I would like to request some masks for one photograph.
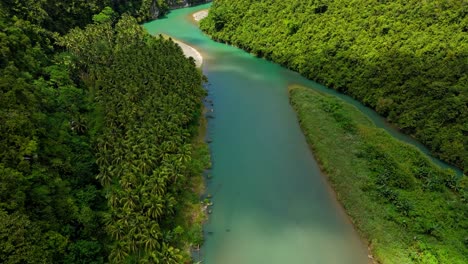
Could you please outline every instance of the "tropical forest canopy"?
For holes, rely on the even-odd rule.
[[[0,3],[0,263],[88,263],[121,262],[182,263],[190,258],[186,249],[190,243],[200,243],[200,230],[190,231],[180,216],[187,202],[180,198],[186,196],[188,182],[206,166],[206,151],[192,144],[200,114],[203,76],[195,67],[193,60],[185,58],[180,48],[170,40],[151,36],[138,25],[137,19],[123,12],[135,15],[143,1],[6,1]],[[194,158],[200,152],[205,153],[201,159]]]
[[[201,22],[201,27],[216,40],[227,42],[295,70],[307,77],[356,98],[386,117],[404,131],[427,145],[436,156],[467,171],[468,165],[468,7],[467,1],[373,0],[309,0],[305,1],[287,0],[215,0],[212,6],[209,17]]]

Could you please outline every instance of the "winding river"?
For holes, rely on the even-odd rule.
[[[191,18],[192,13],[210,6],[203,5],[198,7],[174,10],[167,17],[145,24],[145,28],[152,34],[166,34],[191,45],[201,52],[204,60],[203,71],[208,78],[209,100],[213,101],[214,118],[209,120],[208,130],[213,166],[211,173],[213,178],[207,182],[209,193],[213,195],[213,211],[205,227],[205,244],[200,254],[194,254],[206,264],[353,264],[368,263],[367,250],[333,195],[312,154],[301,131],[294,113],[288,102],[287,86],[295,83],[335,95],[354,105],[369,116],[378,126],[385,129],[394,136],[415,145],[425,152],[425,148],[410,138],[396,131],[374,112],[350,98],[302,77],[298,74],[262,59],[257,58],[237,48],[215,42],[201,32]],[[441,166],[448,167],[436,159]]]

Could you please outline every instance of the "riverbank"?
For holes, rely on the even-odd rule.
[[[178,40],[172,39],[174,42],[180,46],[185,56],[188,58],[192,57],[194,60],[196,67],[199,68],[202,66],[203,62],[203,58],[199,51],[192,47]]]
[[[192,155],[190,167],[192,169],[191,176],[187,183],[187,187],[180,195],[180,199],[184,202],[182,206],[181,213],[175,221],[180,228],[177,232],[183,233],[185,244],[184,252],[186,260],[198,255],[204,240],[203,233],[203,225],[207,218],[207,212],[208,204],[200,199],[206,192],[206,187],[204,177],[204,172],[211,167],[211,161],[209,147],[205,140],[207,129],[206,108],[203,107],[198,121],[198,125],[192,127],[193,140],[192,141]]]
[[[291,86],[289,90],[291,103],[297,114],[300,124],[309,144],[340,201],[362,237],[369,242],[369,247],[377,261],[381,263],[463,263],[468,252],[463,242],[467,235],[467,207],[462,198],[467,194],[463,182],[456,182],[454,175],[439,169],[414,147],[394,139],[384,131],[375,127],[371,121],[355,108],[336,98],[299,86]]]
[[[161,34],[165,39],[170,39],[177,44],[181,48],[184,55],[188,58],[192,57],[194,60],[195,64],[197,68],[201,68],[201,67],[203,63],[203,57],[199,51],[191,46],[179,40],[173,38],[167,35]]]
[[[208,9],[204,10],[201,10],[192,14],[193,19],[198,22],[207,17],[209,13]]]

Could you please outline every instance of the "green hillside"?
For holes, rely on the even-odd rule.
[[[206,92],[202,89],[203,77],[192,60],[185,58],[180,48],[171,40],[150,36],[137,22],[137,18],[115,12],[109,7],[104,8],[107,1],[3,1],[0,4],[0,263],[170,263],[182,263],[191,260],[187,248],[202,241],[200,224],[201,206],[198,198],[202,171],[209,165],[209,155],[206,145],[196,138],[201,114],[201,101]]]
[[[266,59],[272,60],[296,71],[309,78],[353,97],[373,108],[404,131],[427,145],[436,156],[467,171],[468,165],[468,3],[464,1],[434,1],[404,0],[392,1],[358,0],[353,1],[337,0],[310,0],[306,1],[284,0],[266,0],[262,1],[244,0],[215,0],[212,6],[209,17],[201,22],[201,28],[216,40],[230,43]]]

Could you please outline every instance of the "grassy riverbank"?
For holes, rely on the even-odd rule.
[[[296,112],[304,134],[323,170],[327,175],[340,200],[359,232],[369,243],[374,256],[380,263],[466,263],[468,252],[468,210],[467,203],[466,176],[457,181],[453,173],[439,169],[417,149],[393,138],[383,130],[375,127],[373,123],[354,107],[336,98],[299,86],[292,86],[289,91],[291,103]]]
[[[198,124],[192,127],[194,136],[192,144],[193,152],[190,166],[191,170],[191,177],[188,179],[186,187],[180,195],[181,205],[181,209],[174,221],[177,227],[175,230],[180,236],[180,248],[184,248],[184,259],[187,261],[191,259],[191,252],[199,250],[203,242],[203,224],[207,218],[207,205],[201,201],[201,197],[205,192],[205,183],[203,175],[204,171],[211,167],[211,163],[209,147],[205,140],[207,128],[207,121],[205,115],[206,109],[203,109],[203,112],[199,119]]]

